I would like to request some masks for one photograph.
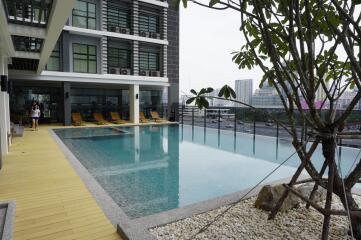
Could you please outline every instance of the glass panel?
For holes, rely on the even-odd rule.
[[[89,61],[89,73],[96,73],[97,72],[96,65],[96,61]]]

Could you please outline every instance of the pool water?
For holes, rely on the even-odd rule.
[[[219,135],[217,130],[183,125],[161,125],[154,126],[86,128],[54,129],[56,133],[70,150],[110,196],[130,218],[137,218],[177,208],[239,191],[253,186],[294,152],[293,147],[289,141],[283,140],[278,141],[274,138],[256,135],[255,140],[251,134],[239,133],[235,136],[232,131],[221,131]],[[291,176],[300,163],[296,154],[265,182],[269,182]],[[351,148],[342,148],[341,153],[342,173],[347,174],[359,150]],[[319,169],[322,164],[322,150],[317,149],[312,160]]]

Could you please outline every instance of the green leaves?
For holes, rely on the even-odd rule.
[[[352,0],[352,3],[356,5],[361,4],[361,0]]]
[[[214,91],[214,89],[210,87],[206,88],[202,88],[198,93],[193,89],[190,90],[190,91],[194,96],[195,97],[190,97],[186,102],[186,104],[191,104],[195,101],[195,105],[199,107],[200,109],[207,108],[209,107],[209,103],[207,99],[206,100],[207,94],[208,94]]]
[[[218,0],[210,0],[209,5],[211,7],[212,7],[220,1]]]
[[[236,94],[234,90],[229,86],[228,85],[224,85],[221,89],[218,95],[220,97],[224,97],[225,99],[229,99],[233,98],[234,99],[236,98]]]

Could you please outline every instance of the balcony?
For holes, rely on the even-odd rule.
[[[17,0],[3,0],[9,24],[10,23],[33,26],[40,27],[46,27],[52,6],[52,0],[35,0],[31,1]]]
[[[131,7],[129,3],[125,2],[122,2],[110,0],[108,1],[107,10],[107,30],[111,32],[113,32],[125,34],[130,34],[132,33],[131,24]]]
[[[118,40],[109,38],[108,43],[107,55],[108,63],[108,74],[125,75],[131,75],[132,73],[131,60],[131,43],[130,41],[122,40]]]

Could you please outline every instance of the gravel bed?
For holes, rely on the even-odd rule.
[[[322,230],[323,216],[312,208],[306,209],[304,204],[297,208],[284,212],[278,214],[275,220],[267,220],[268,215],[265,211],[254,208],[255,197],[253,197],[237,204],[227,213],[223,216],[213,225],[194,239],[242,239],[246,240],[250,239],[254,240],[269,239],[275,240],[296,239],[310,240],[311,239],[320,239]],[[226,208],[222,207],[217,209],[169,224],[158,228],[150,229],[151,233],[159,239],[187,239]],[[348,226],[347,217],[339,216],[332,216],[330,239],[352,239],[347,236]],[[343,209],[342,205],[338,198],[334,196],[333,209]],[[355,196],[356,201],[361,205],[361,196]]]

